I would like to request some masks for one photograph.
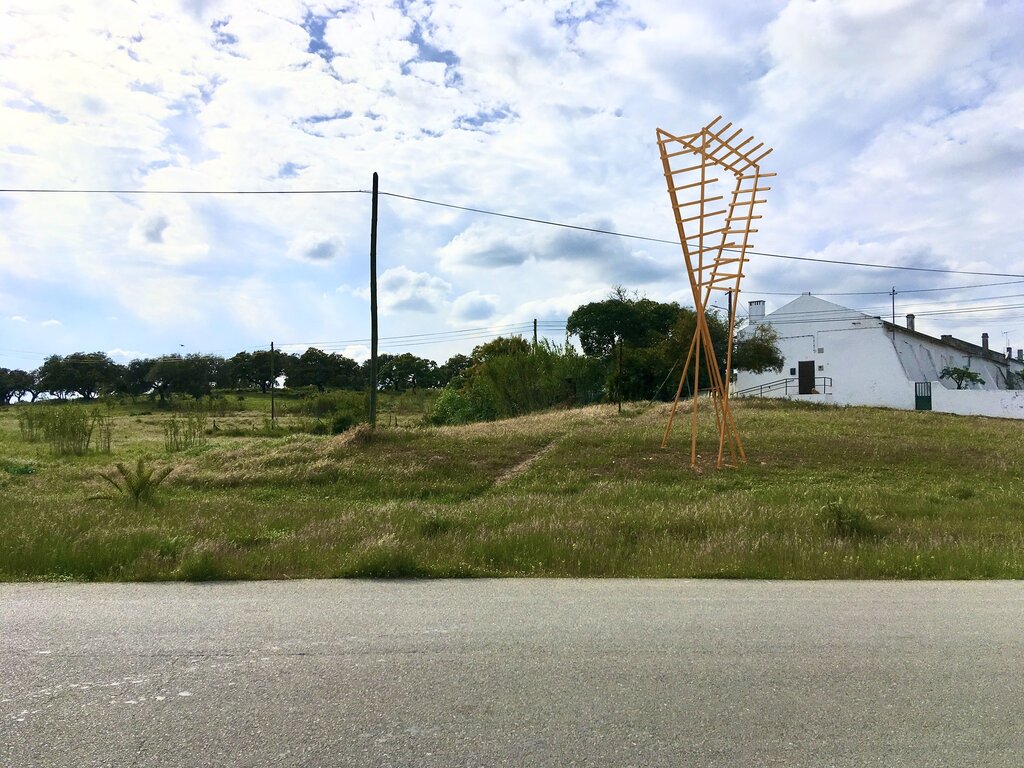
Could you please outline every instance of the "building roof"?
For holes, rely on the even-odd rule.
[[[1023,364],[1016,360],[1009,359],[1000,351],[982,347],[946,334],[938,338],[929,335],[883,319],[879,316],[872,316],[817,297],[809,293],[805,293],[765,316],[763,322],[782,325],[799,324],[809,329],[823,324],[842,323],[859,324],[865,321],[874,321],[887,332],[893,332],[935,344],[946,346],[953,350],[998,364],[1016,367]]]

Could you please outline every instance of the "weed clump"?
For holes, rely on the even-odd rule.
[[[828,527],[837,535],[844,538],[863,538],[877,536],[880,532],[875,520],[860,510],[852,508],[841,498],[829,501],[820,508],[820,515]]]
[[[175,413],[164,425],[165,448],[169,453],[186,450],[206,443],[206,426],[207,416],[204,410],[197,409],[187,413],[184,418],[179,418]]]

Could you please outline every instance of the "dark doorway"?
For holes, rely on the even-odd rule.
[[[798,394],[813,394],[815,387],[815,365],[813,360],[811,361],[800,361],[798,364]]]

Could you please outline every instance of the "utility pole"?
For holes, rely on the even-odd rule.
[[[623,353],[623,339],[620,335],[619,341],[618,358],[617,385],[617,411],[621,414],[622,406],[622,375]]]
[[[273,429],[275,422],[275,401],[274,397],[275,381],[276,377],[275,372],[275,350],[274,343],[272,340],[270,347],[270,373],[271,415],[271,425]]]
[[[378,174],[374,171],[372,180],[371,228],[370,239],[370,297],[371,319],[371,347],[369,393],[369,421],[371,428],[375,428],[377,412],[378,318],[377,303],[377,268],[376,264],[377,248],[378,194]]]
[[[895,341],[895,299],[897,292],[894,285],[891,292],[892,300],[892,323],[893,327],[892,334],[893,341]]]
[[[538,343],[538,322],[535,317],[533,320],[533,347],[535,351]]]

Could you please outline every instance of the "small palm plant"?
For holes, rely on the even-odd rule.
[[[100,476],[116,490],[117,495],[108,494],[92,497],[109,499],[121,497],[131,506],[136,507],[143,503],[150,503],[154,500],[157,487],[162,483],[173,470],[170,466],[159,469],[146,465],[144,458],[139,457],[134,469],[130,469],[123,463],[117,463],[116,472],[100,473]]]

